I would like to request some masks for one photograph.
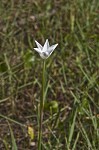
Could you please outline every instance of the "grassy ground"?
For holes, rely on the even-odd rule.
[[[35,46],[34,40],[36,40],[43,44],[48,37],[51,44],[59,43],[58,47],[47,61],[47,94],[46,98],[47,102],[54,101],[58,102],[58,112],[54,112],[49,108],[44,112],[43,131],[43,141],[42,145],[44,150],[99,150],[99,19],[99,0],[57,0],[36,0],[38,1],[30,0],[1,0],[0,3],[0,150],[11,150],[9,149],[18,150],[37,150],[38,121],[38,116],[37,112],[40,99],[41,85],[42,60],[39,56],[33,49]],[[31,142],[28,132],[29,127],[34,128],[34,138]]]

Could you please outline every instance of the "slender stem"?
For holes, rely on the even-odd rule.
[[[43,66],[42,79],[42,92],[40,104],[40,109],[39,113],[40,111],[39,120],[39,131],[38,144],[38,150],[42,150],[41,142],[42,140],[42,129],[43,115],[44,103],[45,99],[44,101],[45,95],[44,96],[45,87],[45,60],[43,60]]]

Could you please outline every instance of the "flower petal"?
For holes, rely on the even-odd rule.
[[[51,53],[52,53],[57,46],[59,44],[54,44],[56,45],[53,45],[48,48],[48,52]]]
[[[35,40],[36,46],[37,44],[38,49],[42,50],[43,46],[42,48],[42,45]]]
[[[49,46],[49,43],[47,38],[46,41],[43,47],[42,51],[44,52],[48,50]]]
[[[47,40],[47,49],[50,47],[48,39]]]
[[[33,49],[39,53],[41,53],[41,50],[39,48],[35,48]]]

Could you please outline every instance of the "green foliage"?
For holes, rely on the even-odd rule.
[[[40,101],[41,81],[42,61],[32,48],[36,46],[34,40],[39,41],[42,45],[48,37],[50,44],[58,43],[57,50],[53,52],[53,54],[46,62],[46,74],[48,82],[45,92],[45,96],[46,100],[43,124],[44,125],[43,132],[43,140],[42,145],[44,150],[95,150],[99,150],[99,76],[99,27],[98,23],[99,17],[98,10],[99,12],[99,0],[83,0],[67,1],[63,0],[53,1],[43,0],[31,1],[27,0],[25,1],[1,0],[0,3],[0,149],[10,149],[9,146],[13,140],[13,145],[17,144],[17,149],[32,149],[37,149],[37,138],[38,132],[37,119],[40,117],[37,115],[38,105]],[[33,126],[35,133],[34,141],[36,143],[34,147],[29,142],[26,130],[27,125],[29,126]],[[15,129],[11,128],[9,132],[6,120],[14,124]],[[14,104],[15,113],[14,115],[10,106]]]
[[[29,69],[33,67],[33,64],[35,60],[34,56],[32,52],[33,51],[27,50],[25,54],[23,56],[23,60],[25,67],[25,68]]]

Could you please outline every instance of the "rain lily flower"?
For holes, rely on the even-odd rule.
[[[42,143],[41,145],[42,141],[42,128],[43,114],[44,107],[45,97],[45,88],[46,90],[45,85],[46,85],[45,82],[46,82],[45,77],[45,72],[46,66],[45,68],[46,63],[45,59],[46,59],[50,56],[57,46],[59,44],[55,44],[51,46],[49,44],[48,39],[46,39],[44,46],[43,46],[35,40],[35,42],[37,46],[38,47],[33,49],[38,52],[42,59],[43,58],[44,59],[43,62],[42,78],[42,93],[40,102],[39,113],[40,114],[39,119],[39,129],[38,134],[39,132],[38,137],[38,150],[41,150],[42,148]]]
[[[57,46],[59,44],[57,44],[50,46],[47,38],[46,41],[44,45],[45,46],[43,46],[35,40],[35,42],[37,46],[38,47],[33,49],[38,52],[41,57],[41,58],[46,59],[50,56]]]

